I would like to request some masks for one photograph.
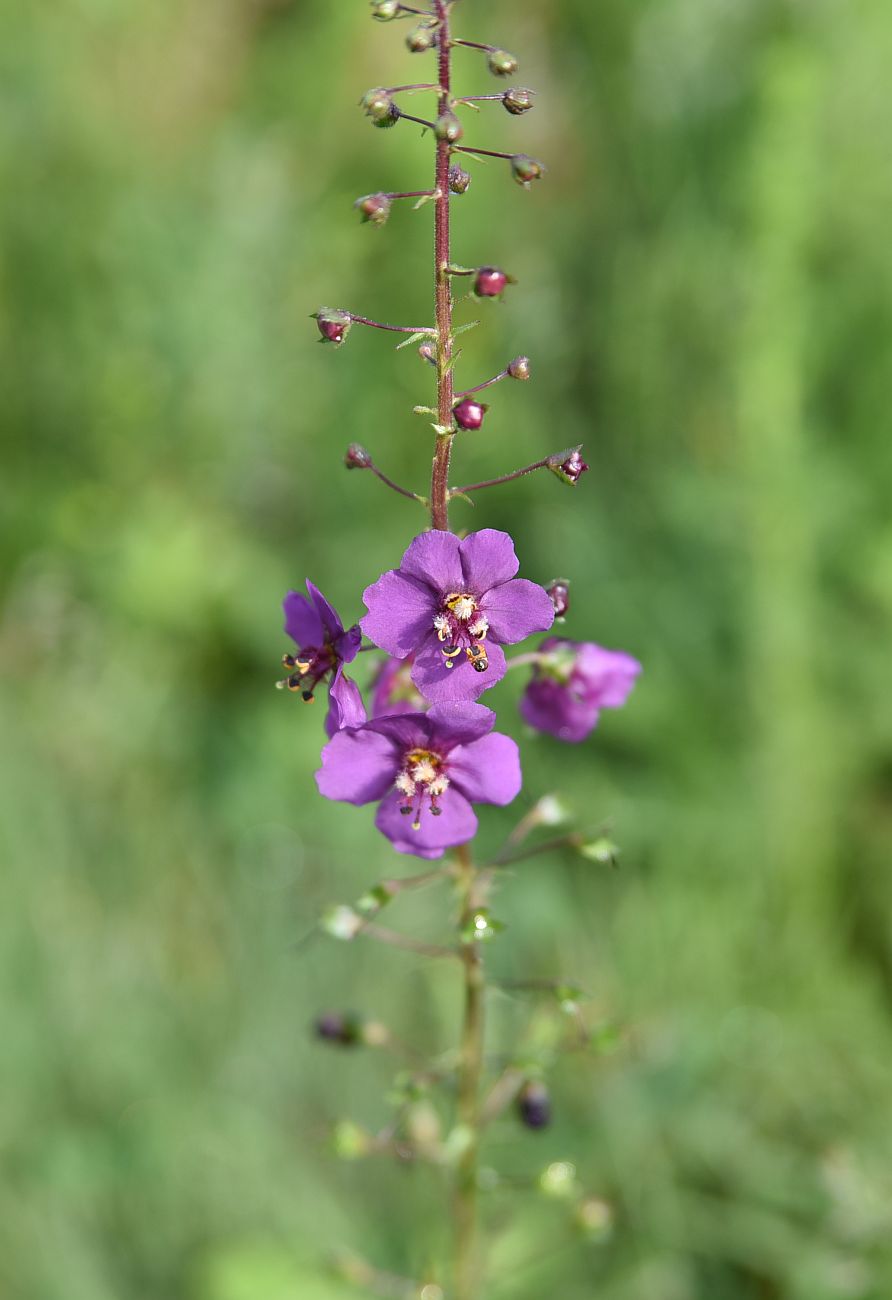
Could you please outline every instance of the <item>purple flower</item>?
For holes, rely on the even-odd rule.
[[[520,711],[525,721],[536,729],[550,733],[567,742],[580,742],[595,728],[601,708],[616,708],[624,704],[641,670],[640,662],[624,652],[608,650],[590,642],[582,643],[549,637],[542,644],[539,651],[549,659],[537,665],[520,703]]]
[[[363,593],[368,613],[361,621],[361,628],[372,641],[397,659],[416,656],[410,677],[426,699],[434,703],[473,699],[504,676],[506,669],[502,644],[512,644],[552,626],[555,608],[543,587],[515,576],[519,566],[510,535],[487,528],[462,539],[446,531],[431,531],[414,538],[397,569],[386,573]]]
[[[407,659],[401,660],[388,657],[379,668],[372,682],[371,712],[372,718],[425,711],[429,706],[412,681],[410,674],[414,661],[410,655]]]
[[[508,804],[522,788],[518,747],[510,737],[492,731],[496,714],[479,704],[464,702],[434,705],[428,712],[378,718],[356,729],[341,730],[322,750],[322,768],[315,774],[320,792],[327,798],[359,805],[381,801],[374,823],[398,851],[426,858],[439,858],[446,848],[471,840],[478,826],[472,803]]]
[[[317,684],[326,678],[329,682],[329,708],[325,725],[326,733],[331,737],[343,727],[360,725],[367,719],[359,688],[343,673],[343,665],[352,662],[359,650],[362,635],[358,624],[346,631],[337,613],[313,583],[307,580],[309,598],[292,590],[284,598],[285,632],[297,645],[299,654],[284,656],[285,666],[294,670],[285,683],[291,690],[300,691],[305,702],[312,701]]]

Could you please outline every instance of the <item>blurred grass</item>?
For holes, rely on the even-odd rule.
[[[305,938],[327,902],[349,899],[394,866],[368,815],[315,798],[319,719],[274,692],[282,592],[309,574],[354,618],[362,587],[393,562],[422,518],[338,463],[345,443],[358,437],[395,478],[423,487],[431,452],[426,425],[407,412],[430,382],[413,358],[358,330],[341,353],[316,346],[307,314],[323,302],[398,321],[428,317],[430,213],[396,212],[385,232],[357,228],[349,203],[369,190],[426,184],[430,146],[411,131],[371,132],[354,104],[365,87],[417,73],[394,28],[368,24],[363,2],[63,0],[0,10],[0,338],[3,408],[0,798],[3,1072],[0,1294],[16,1300],[333,1300],[349,1291],[326,1276],[324,1249],[349,1244],[385,1268],[420,1277],[443,1239],[443,1189],[429,1171],[334,1163],[326,1139],[333,1118],[383,1125],[392,1066],[382,1058],[331,1058],[307,1042],[306,1024],[320,1006],[358,1005],[430,1051],[455,1041],[454,980],[402,954]],[[582,440],[593,471],[575,493],[529,479],[454,510],[455,527],[510,527],[529,577],[574,579],[571,633],[634,651],[647,669],[633,700],[579,749],[526,737],[524,802],[559,786],[586,820],[611,817],[624,851],[619,874],[557,858],[524,866],[497,901],[510,930],[491,960],[506,977],[561,972],[593,992],[593,1014],[625,1027],[622,1047],[588,1064],[569,1057],[555,1073],[556,1125],[537,1137],[497,1124],[486,1159],[516,1175],[571,1156],[587,1186],[616,1205],[617,1229],[608,1247],[570,1248],[561,1210],[523,1192],[493,1192],[488,1208],[498,1296],[650,1300],[884,1300],[892,1292],[890,1103],[892,697],[888,689],[892,608],[888,364],[892,336],[888,119],[892,17],[882,0],[801,6],[772,0],[553,0],[549,5],[465,1],[463,34],[514,48],[539,101],[522,123],[494,111],[469,125],[468,138],[544,157],[550,174],[527,196],[496,165],[476,166],[472,193],[456,204],[456,260],[505,264],[522,281],[466,340],[461,376],[475,383],[520,350],[533,356],[534,383],[499,388],[483,437],[461,440],[456,473],[469,482]],[[400,904],[396,923],[436,930],[434,895]],[[503,726],[519,736],[511,682],[492,693]],[[495,1034],[506,1036],[522,1008],[497,998]],[[483,842],[495,846],[512,816],[487,813]],[[458,89],[487,89],[469,52]]]

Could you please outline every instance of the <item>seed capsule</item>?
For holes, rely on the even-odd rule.
[[[398,17],[400,10],[400,4],[399,0],[372,0],[372,18],[379,21],[390,21]]]
[[[509,364],[507,368],[507,372],[510,377],[515,379],[524,381],[529,380],[531,373],[530,362],[528,357],[524,356],[517,356]]]
[[[511,158],[511,166],[514,179],[519,184],[526,187],[534,180],[541,179],[545,169],[541,163],[526,155],[516,155]]]
[[[390,198],[382,192],[365,196],[355,201],[354,206],[360,211],[362,220],[376,225],[383,225],[389,217],[392,204]]]
[[[348,312],[336,309],[320,308],[315,314],[318,328],[322,337],[322,341],[331,343],[337,346],[341,345],[344,341],[353,320]]]
[[[496,76],[511,76],[518,70],[518,62],[516,58],[505,50],[498,49],[490,52],[487,59],[489,70]]]
[[[458,194],[464,194],[470,186],[472,178],[470,174],[458,164],[453,164],[449,170],[449,187],[451,192]]]
[[[521,115],[534,107],[533,101],[534,91],[524,88],[511,88],[505,92],[502,98],[502,102],[507,111],[513,115]]]
[[[479,297],[499,297],[508,284],[508,276],[503,270],[492,267],[480,267],[477,272],[474,283],[474,293]]]
[[[555,611],[555,617],[559,619],[565,618],[570,608],[569,581],[564,579],[556,579],[545,589],[551,598]]]
[[[368,451],[360,444],[353,442],[348,446],[344,459],[345,466],[349,469],[362,469],[369,468],[372,464],[372,459]]]
[[[462,123],[453,111],[447,110],[438,117],[435,126],[435,133],[438,139],[450,143],[455,143],[461,139],[464,133]]]
[[[406,38],[406,45],[410,52],[415,53],[426,52],[435,46],[437,38],[435,30],[425,23],[421,23],[409,32]]]

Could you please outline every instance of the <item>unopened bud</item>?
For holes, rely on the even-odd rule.
[[[490,51],[487,59],[489,70],[496,76],[511,76],[518,70],[518,62],[516,58],[505,50],[498,49]]]
[[[589,467],[580,454],[581,449],[577,447],[568,451],[559,453],[549,459],[546,466],[559,478],[568,485],[575,486],[582,474],[588,471]]]
[[[327,1012],[319,1016],[314,1023],[314,1029],[317,1036],[324,1041],[341,1046],[350,1047],[358,1045],[362,1038],[362,1019],[353,1013]]]
[[[551,1105],[549,1093],[544,1083],[537,1080],[531,1080],[525,1084],[518,1095],[517,1102],[518,1115],[521,1121],[526,1127],[537,1130],[547,1127],[551,1120]]]
[[[356,936],[363,926],[363,918],[350,907],[346,905],[333,905],[323,916],[320,923],[323,930],[332,937],[346,941],[350,941]]]
[[[337,346],[343,343],[353,320],[348,312],[338,309],[330,309],[322,307],[314,314],[323,341],[332,343]]]
[[[418,349],[418,355],[425,361],[433,366],[437,366],[437,351],[433,344],[426,342],[421,345]]]
[[[381,21],[390,21],[398,17],[400,10],[400,0],[372,0],[372,18]]]
[[[516,155],[511,158],[512,173],[516,182],[527,188],[532,181],[541,179],[545,169],[543,165],[536,160],[526,155]]]
[[[399,109],[387,91],[382,88],[376,88],[367,92],[360,101],[361,106],[372,121],[375,126],[381,128],[388,128],[394,125],[400,115]]]
[[[502,98],[502,102],[507,111],[513,115],[521,115],[534,107],[533,100],[535,94],[532,90],[524,88],[511,88],[505,92]]]
[[[410,52],[417,53],[426,52],[435,46],[437,38],[435,29],[426,23],[421,23],[406,35],[406,45]]]
[[[510,377],[519,380],[525,381],[530,379],[531,375],[531,368],[529,358],[525,356],[517,356],[509,364],[507,368],[507,372]]]
[[[354,442],[349,445],[345,454],[344,460],[345,466],[349,469],[366,469],[371,467],[372,463],[372,459],[370,453],[360,444]]]
[[[458,117],[450,110],[445,110],[437,119],[435,126],[435,133],[438,139],[450,143],[455,143],[461,139],[464,133],[462,124]]]
[[[480,267],[476,273],[473,292],[479,297],[499,297],[509,282],[509,277],[502,269],[491,267]]]
[[[554,579],[546,588],[547,593],[551,597],[557,619],[565,619],[570,607],[569,580],[563,579]]]
[[[449,170],[449,187],[451,192],[458,194],[464,194],[470,186],[472,178],[470,173],[457,164],[453,164]]]
[[[363,222],[369,222],[375,225],[383,225],[388,219],[392,205],[389,197],[381,192],[364,196],[356,201],[354,205],[360,212]]]
[[[453,408],[453,416],[459,428],[465,430],[478,430],[482,425],[488,406],[471,397],[467,397],[458,402]]]

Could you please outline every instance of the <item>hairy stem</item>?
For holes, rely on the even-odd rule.
[[[501,485],[531,473],[548,465],[549,457],[505,475],[499,477],[451,489],[454,494],[464,494],[490,487]],[[496,382],[495,378],[484,385],[479,385],[477,389],[467,390],[467,392],[477,391],[491,383]]]
[[[473,920],[476,904],[477,872],[468,849],[464,845],[457,850],[461,896],[460,929],[462,935],[461,954],[464,971],[464,1009],[458,1075],[458,1122],[464,1131],[466,1144],[458,1165],[454,1198],[455,1266],[454,1274],[455,1300],[474,1300],[478,1293],[479,1262],[477,1256],[478,1170],[481,1118],[480,1096],[484,1057],[484,999],[485,977],[479,942],[473,936]]]
[[[449,172],[451,152],[449,141],[437,141],[435,187],[439,194],[435,202],[435,287],[437,342],[437,408],[439,429],[450,431],[437,433],[432,469],[430,499],[431,523],[434,529],[448,530],[448,480],[453,432],[452,318],[453,304],[451,281],[447,269],[450,263],[450,205]],[[447,0],[436,0],[435,8],[439,22],[438,61],[441,111],[448,110],[451,90],[451,46]]]

